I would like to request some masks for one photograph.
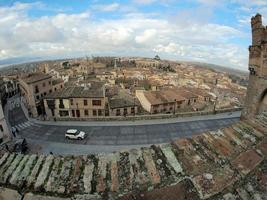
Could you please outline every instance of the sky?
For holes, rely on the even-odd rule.
[[[257,13],[262,14],[264,24],[267,25],[267,0],[122,0],[116,1],[102,0],[45,0],[41,1],[29,0],[20,1],[0,0],[0,60],[21,57],[62,58],[66,57],[101,56],[132,56],[153,57],[158,54],[162,59],[196,61],[211,63],[242,70],[248,70],[248,47],[251,43],[250,18]]]

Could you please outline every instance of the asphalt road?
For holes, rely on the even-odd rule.
[[[213,119],[197,121],[191,121],[171,123],[159,124],[119,126],[74,126],[76,125],[70,127],[58,125],[44,125],[28,121],[20,107],[12,107],[14,108],[9,110],[9,122],[11,126],[17,127],[21,136],[27,139],[30,139],[34,141],[45,142],[65,143],[70,144],[76,144],[82,147],[85,145],[113,146],[144,145],[169,142],[177,138],[188,137],[208,131],[214,130],[231,125],[239,120],[239,117],[229,116],[229,118],[221,119]],[[72,128],[81,130],[87,133],[86,139],[79,141],[65,139],[64,135],[67,129]]]

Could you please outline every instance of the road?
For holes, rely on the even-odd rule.
[[[128,147],[135,147],[160,143],[166,143],[178,138],[187,137],[228,126],[239,121],[239,117],[235,115],[226,115],[221,119],[216,119],[215,115],[212,119],[205,120],[205,117],[200,120],[193,119],[194,121],[187,120],[183,121],[158,124],[159,123],[153,124],[140,123],[136,125],[131,122],[127,125],[124,123],[116,122],[112,124],[103,126],[99,125],[94,126],[92,122],[88,122],[89,126],[84,125],[86,122],[81,123],[77,122],[73,122],[71,126],[69,121],[68,126],[64,125],[64,122],[50,122],[54,125],[48,124],[37,123],[33,121],[29,121],[25,115],[19,104],[9,104],[10,108],[8,114],[9,122],[12,127],[16,127],[19,131],[19,135],[36,144],[44,145],[43,146],[45,152],[52,150],[61,154],[68,153],[73,153],[78,154],[77,149],[78,147],[81,153],[109,152],[116,150],[124,149]],[[79,141],[65,139],[64,134],[68,128],[75,128],[86,132],[87,136],[85,140]]]

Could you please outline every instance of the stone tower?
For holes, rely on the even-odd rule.
[[[252,36],[252,44],[249,48],[249,73],[250,71],[249,79],[249,83],[247,91],[246,99],[244,108],[242,113],[242,117],[247,118],[253,117],[253,116],[261,113],[262,111],[267,110],[267,27],[262,26],[262,18],[260,14],[255,15],[257,16],[251,18]]]

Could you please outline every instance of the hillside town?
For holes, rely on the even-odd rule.
[[[247,79],[246,75],[240,78],[227,73],[220,72],[186,63],[162,60],[158,55],[153,58],[131,58],[99,57],[74,59],[61,61],[46,61],[28,65],[27,67],[15,68],[11,71],[8,71],[1,79],[7,95],[3,95],[2,102],[5,102],[5,96],[14,94],[15,91],[20,91],[21,99],[27,109],[30,117],[39,118],[45,120],[50,120],[74,118],[76,119],[93,118],[101,118],[109,116],[119,116],[123,117],[141,115],[171,114],[206,111],[208,112],[225,109],[230,109],[241,108],[244,103],[244,98],[246,91],[246,85],[243,84]]]

